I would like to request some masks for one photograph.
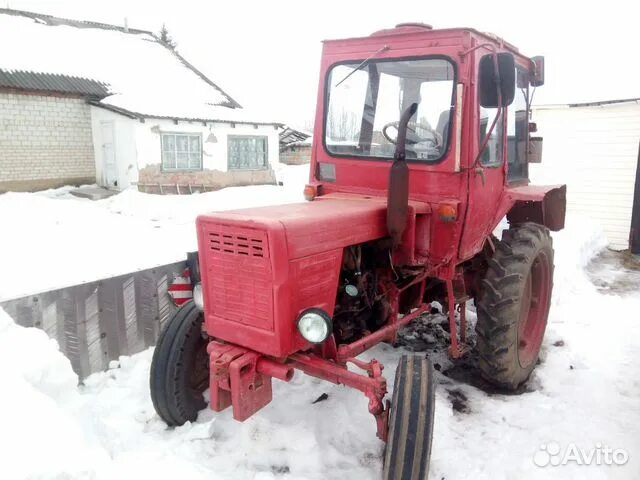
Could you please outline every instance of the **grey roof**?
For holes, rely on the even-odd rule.
[[[281,150],[292,144],[299,144],[304,141],[311,137],[311,135],[305,132],[292,128],[286,125],[279,134],[279,141]]]
[[[26,90],[72,94],[98,99],[104,98],[110,94],[108,85],[94,80],[70,76],[56,74],[32,72],[20,71],[8,71],[0,69],[0,87]]]
[[[598,106],[609,105],[623,103],[627,103],[636,102],[640,101],[640,98],[626,98],[624,99],[618,99],[599,101],[589,102],[573,103],[567,104],[571,107],[579,107]]]

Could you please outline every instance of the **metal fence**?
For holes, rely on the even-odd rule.
[[[166,292],[175,275],[182,274],[188,262],[178,262],[150,269],[7,301],[0,305],[20,326],[41,328],[59,343],[61,351],[70,359],[73,368],[81,380],[92,373],[105,370],[111,360],[117,360],[119,356],[137,353],[154,344],[164,323],[176,308]]]

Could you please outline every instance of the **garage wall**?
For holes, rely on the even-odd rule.
[[[89,107],[84,99],[70,97],[12,92],[0,92],[0,191],[30,191],[61,186],[67,184],[94,183],[96,177]]]
[[[640,134],[640,102],[630,102],[596,106],[558,106],[533,108],[533,121],[537,123],[539,134],[544,137],[543,158],[542,164],[530,164],[530,175],[532,182],[540,184],[567,183],[568,214],[575,213],[592,218],[602,225],[613,249],[627,249],[630,227]]]

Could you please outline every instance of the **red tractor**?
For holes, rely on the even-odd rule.
[[[549,312],[554,264],[550,232],[564,228],[566,186],[530,186],[527,163],[539,161],[542,145],[528,116],[534,87],[544,84],[543,57],[527,58],[503,39],[470,29],[435,29],[423,24],[402,24],[367,37],[324,42],[309,182],[303,203],[211,213],[197,218],[199,257],[193,301],[184,304],[168,322],[156,347],[151,372],[151,394],[156,411],[171,426],[194,420],[205,405],[203,391],[210,388],[210,408],[217,412],[232,406],[234,418],[242,422],[272,401],[272,377],[287,383],[296,371],[364,392],[376,422],[378,437],[387,442],[383,478],[408,479],[427,477],[433,425],[434,387],[432,366],[423,356],[402,356],[397,367],[392,400],[385,400],[387,385],[380,362],[358,360],[358,355],[381,342],[396,342],[398,331],[430,310],[432,302],[438,301],[448,314],[451,357],[458,358],[468,352],[465,304],[472,299],[477,309],[476,344],[482,377],[500,387],[514,390],[528,378],[536,364]],[[491,234],[505,216],[510,224],[499,240]]]

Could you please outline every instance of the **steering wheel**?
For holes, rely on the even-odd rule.
[[[409,122],[407,126],[407,133],[406,144],[412,145],[419,143],[427,142],[431,143],[433,147],[439,147],[442,143],[442,136],[436,131],[432,129],[429,125],[415,122]],[[387,131],[390,128],[394,128],[398,131],[399,121],[388,122],[383,128],[382,133],[385,139],[392,144],[396,144],[397,135],[396,133],[396,138],[390,136]]]

